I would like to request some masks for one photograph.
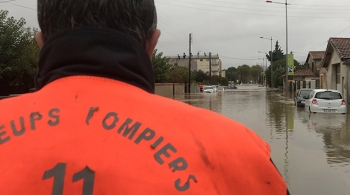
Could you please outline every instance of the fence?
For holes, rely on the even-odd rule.
[[[304,88],[315,89],[319,89],[320,87],[320,80],[311,80],[309,81],[295,81],[294,83],[290,83],[290,89],[296,91]]]
[[[188,85],[187,85],[183,83],[156,83],[155,86],[155,94],[160,95],[166,97],[172,98],[176,95],[181,95],[185,94],[187,89]],[[199,93],[199,85],[195,84],[192,84],[191,87],[191,93]]]

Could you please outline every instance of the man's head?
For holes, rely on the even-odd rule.
[[[157,18],[156,9],[154,4],[154,0],[72,0],[38,0],[38,20],[41,30],[42,31],[35,36],[40,47],[53,35],[62,30],[73,29],[85,26],[96,26],[104,28],[109,28],[121,31],[134,37],[139,43],[143,45],[150,57],[151,56],[160,35],[160,31],[156,29],[157,25]]]

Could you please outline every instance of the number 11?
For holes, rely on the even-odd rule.
[[[66,163],[58,163],[55,167],[49,170],[45,171],[43,178],[43,180],[48,179],[53,177],[54,179],[52,191],[52,195],[63,195],[64,184],[64,180],[66,172]],[[95,174],[87,165],[84,169],[79,172],[75,173],[73,176],[72,182],[76,182],[82,179],[84,180],[83,183],[83,190],[82,195],[93,195],[94,179]]]

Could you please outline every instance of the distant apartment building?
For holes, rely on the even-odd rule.
[[[211,68],[212,76],[214,75],[221,76],[222,70],[222,63],[220,59],[218,54],[213,55],[209,56],[209,54],[204,53],[204,55],[192,55],[191,62],[191,71],[200,70],[201,70],[206,73],[209,74],[210,68],[210,59],[211,57]],[[169,57],[169,64],[175,66],[180,66],[189,68],[188,67],[189,63],[189,59],[187,55],[183,54],[182,56],[178,55],[179,56],[167,56],[168,59]]]
[[[227,78],[226,77],[226,70],[222,70],[221,73],[221,77]]]

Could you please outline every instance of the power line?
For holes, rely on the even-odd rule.
[[[5,1],[0,1],[0,3],[6,3],[11,2],[16,0],[3,0]]]
[[[257,60],[257,58],[251,59],[237,58],[233,57],[229,57],[221,55],[219,55],[220,57],[229,59],[240,60]]]
[[[194,9],[200,10],[204,10],[217,12],[226,13],[232,13],[236,14],[251,15],[262,16],[266,16],[277,17],[275,16],[286,17],[283,15],[277,15],[259,14],[250,13],[236,12],[230,11],[216,10],[203,8],[193,7],[185,6],[181,5],[169,4],[170,3],[157,2],[158,4],[162,4],[171,6],[182,7]],[[298,18],[328,18],[326,19],[335,18],[350,18],[350,17],[320,17],[302,16],[287,16],[293,18],[293,17]]]
[[[293,5],[300,5],[304,6],[317,7],[321,6],[321,7],[325,6],[323,7],[350,7],[350,6],[343,6],[329,5],[325,5],[311,4],[294,4],[293,2]]]
[[[316,44],[318,45],[309,49],[308,50],[309,51],[310,51],[326,44],[328,44],[328,40],[326,41],[324,41],[318,44]],[[350,28],[350,26],[349,26],[343,30],[332,37],[335,37],[344,32]],[[302,50],[306,52],[307,50],[306,50]]]
[[[311,6],[315,7],[319,6],[330,7],[350,7],[350,5],[348,6],[344,6],[338,5],[340,6],[334,5],[328,5],[322,4],[324,5],[320,4],[322,5],[312,4],[294,4],[294,3],[291,5],[296,5],[307,6]],[[207,0],[203,0],[206,1],[218,2],[232,4],[236,4],[238,3],[234,3],[225,1],[221,1]],[[266,3],[264,1],[260,0],[249,0],[252,1],[262,2]]]
[[[172,33],[176,35],[176,36],[182,38],[180,39],[185,39],[183,33],[181,32],[179,32],[166,23],[160,20],[159,19],[159,23],[157,23],[161,26],[162,26],[168,30],[172,31]]]
[[[229,6],[231,7],[220,5],[212,5],[200,3],[194,2],[190,2],[182,0],[171,0],[177,2],[181,2],[190,4],[194,4],[198,5],[214,7],[226,8],[230,8],[242,10],[259,11],[274,12],[281,13],[285,13],[285,11],[283,11],[271,10],[271,7],[272,6],[256,6],[259,7],[265,7],[270,8],[270,9],[266,10],[258,9],[251,9],[247,8],[235,7]],[[323,13],[310,12],[309,10],[306,12],[296,12],[290,11],[287,13],[297,13],[314,14],[318,14],[322,15],[329,14],[334,14],[338,15],[341,14],[345,14],[343,13],[327,13],[321,12]],[[230,4],[236,4],[243,5],[254,6],[255,8],[255,5],[246,4],[232,3]],[[209,1],[213,2],[212,0],[207,0],[205,1]],[[343,8],[342,10],[344,10]],[[348,10],[347,8],[346,10]]]
[[[32,10],[36,10],[34,11],[38,10],[36,9],[25,6],[12,3],[8,3],[12,5],[13,5],[24,8]]]
[[[176,36],[171,33],[167,32],[169,31],[163,30],[161,31],[164,32],[170,36],[176,39],[180,40],[180,41],[185,43],[185,41],[183,39]]]
[[[179,34],[183,34],[184,33],[182,32],[186,32],[187,35],[187,32],[188,29],[185,31],[182,29],[181,28],[183,27],[183,22],[182,24],[178,24],[177,22],[173,20],[169,17],[163,12],[162,13],[161,9],[157,9],[157,11],[159,14],[160,12],[163,17],[160,19],[165,19],[166,21],[164,22],[167,22],[171,24],[175,24],[177,27],[178,30],[180,27],[180,30],[177,31],[181,33]]]

